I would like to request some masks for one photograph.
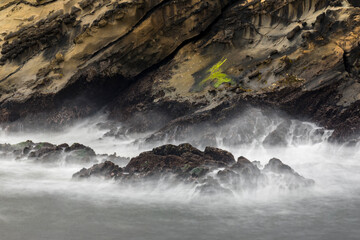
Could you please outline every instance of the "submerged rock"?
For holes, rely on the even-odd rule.
[[[284,164],[279,159],[271,159],[263,170],[259,169],[256,163],[253,163],[244,157],[239,157],[236,163],[232,154],[226,151],[220,149],[209,147],[205,148],[205,151],[201,151],[189,144],[181,144],[177,146],[169,144],[155,148],[151,151],[141,153],[139,156],[132,158],[126,166],[122,168],[109,161],[99,164],[87,169],[83,169],[73,175],[75,179],[94,177],[101,177],[118,180],[122,184],[126,184],[130,182],[147,181],[159,181],[165,178],[169,181],[173,181],[181,183],[197,184],[196,191],[202,194],[212,194],[217,193],[230,194],[234,191],[250,190],[265,186],[275,179],[279,182],[275,183],[281,188],[293,189],[301,187],[305,187],[313,185],[314,181],[301,176],[290,167]]]
[[[73,145],[64,149],[64,152],[67,153],[65,160],[67,162],[72,162],[76,161],[85,162],[89,162],[93,161],[96,156],[95,151],[92,149],[88,147],[78,143],[74,143]]]
[[[57,163],[81,164],[88,163],[92,163],[109,160],[117,162],[128,162],[129,159],[116,156],[116,153],[109,155],[105,154],[101,155],[97,155],[94,150],[89,147],[83,145],[78,143],[75,143],[70,146],[66,143],[58,145],[53,144],[46,142],[35,143],[30,140],[16,144],[0,144],[0,154],[4,156],[14,157],[18,160],[30,160],[36,163],[52,164]]]
[[[289,133],[291,125],[291,121],[284,121],[276,127],[277,128],[273,131],[264,139],[263,144],[266,146],[271,146],[269,147],[276,146],[285,146],[288,144],[287,140]]]
[[[293,189],[305,186],[310,186],[315,184],[315,180],[307,179],[302,176],[296,172],[289,166],[283,163],[278,159],[276,158],[272,158],[266,166],[265,164],[264,171],[266,173],[272,173],[271,177],[275,178],[278,183],[279,181],[282,188],[286,188]],[[279,179],[283,179],[280,183]]]

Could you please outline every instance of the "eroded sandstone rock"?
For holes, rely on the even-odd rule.
[[[102,1],[85,0],[67,1],[54,0],[35,3],[10,1],[6,4],[0,4],[0,30],[4,40],[0,42],[0,106],[3,113],[0,118],[1,122],[11,121],[21,118],[31,118],[27,122],[40,117],[37,113],[48,112],[43,118],[46,125],[62,125],[95,112],[120,91],[131,83],[141,73],[157,64],[170,55],[185,42],[200,34],[219,16],[230,1],[210,0],[180,0],[172,1],[164,0],[146,1],[142,0],[130,1]],[[19,23],[19,17],[23,18],[33,15],[31,19]]]
[[[349,1],[350,7],[345,1],[329,0],[260,1],[256,0],[240,1],[200,0],[169,1],[165,0],[147,1],[92,1],[88,0],[58,1],[8,1],[0,4],[0,122],[7,124],[14,130],[17,126],[34,127],[40,120],[47,127],[66,125],[76,119],[91,115],[106,105],[112,120],[124,122],[129,131],[140,132],[162,128],[155,136],[160,140],[171,130],[181,127],[183,132],[190,131],[189,126],[203,123],[211,118],[216,123],[223,123],[246,105],[280,109],[296,117],[301,116],[317,123],[326,128],[335,130],[332,139],[342,141],[354,138],[359,134],[360,112],[358,42],[360,29],[359,10],[357,1]],[[226,76],[220,79],[214,78],[214,73]],[[115,132],[111,135],[122,135]],[[23,120],[21,124],[15,120]]]

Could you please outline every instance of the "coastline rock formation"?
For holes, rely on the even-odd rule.
[[[314,185],[314,180],[307,179],[301,176],[290,167],[284,164],[278,159],[271,159],[262,171],[259,169],[256,164],[243,157],[239,157],[236,162],[231,153],[217,148],[207,147],[203,152],[195,148],[189,144],[181,144],[177,146],[173,145],[165,145],[155,148],[151,151],[145,152],[134,158],[123,168],[109,161],[97,164],[87,169],[85,168],[74,174],[72,178],[79,179],[83,179],[91,177],[102,177],[106,179],[114,179],[121,184],[126,184],[144,181],[157,181],[166,178],[168,182],[173,181],[183,183],[196,184],[196,188],[200,193],[211,194],[218,192],[225,193],[231,193],[231,190],[239,191],[246,190],[252,190],[272,184],[282,189],[295,189]]]
[[[160,140],[165,138],[166,133],[176,128],[185,131],[191,126],[209,121],[215,124],[222,124],[238,113],[251,106],[284,111],[294,117],[313,121],[328,129],[334,129],[332,140],[344,141],[357,137],[360,131],[360,103],[359,60],[360,10],[357,1],[349,0],[232,0],[125,0],[121,1],[107,0],[38,1],[32,0],[15,1],[8,0],[0,2],[0,122],[15,130],[19,121],[25,126],[32,127],[40,122],[47,127],[59,127],[95,113],[105,106],[112,120],[122,122],[131,130],[137,132],[160,129],[151,139]]]
[[[206,147],[203,152],[187,143],[176,146],[170,144],[157,147],[131,159],[106,154],[98,155],[91,148],[75,142],[70,146],[66,143],[58,145],[45,142],[35,143],[30,140],[16,144],[0,144],[0,157],[9,158],[19,161],[29,161],[35,164],[45,164],[51,166],[56,166],[67,164],[95,165],[88,168],[84,168],[73,174],[73,179],[85,179],[95,177],[115,180],[121,184],[154,183],[164,180],[170,184],[192,184],[200,194],[212,194],[217,193],[230,194],[247,190],[251,191],[270,186],[283,190],[291,190],[314,185],[315,181],[303,177],[278,159],[273,158],[262,168],[258,162],[251,162],[244,157],[239,157],[237,162],[231,153],[214,147]]]
[[[32,161],[36,163],[51,164],[57,164],[61,163],[72,164],[80,164],[93,163],[105,160],[109,160],[117,162],[127,162],[129,159],[117,156],[116,154],[110,155],[105,154],[101,155],[97,155],[94,150],[89,147],[83,145],[78,143],[75,143],[69,146],[67,143],[57,145],[46,142],[35,143],[30,140],[16,144],[0,144],[0,157],[9,157],[14,158],[17,160],[27,160]]]
[[[182,0],[155,0],[93,1],[89,0],[67,1],[7,1],[0,3],[1,30],[0,81],[0,101],[2,108],[1,121],[11,121],[31,115],[34,111],[38,113],[55,111],[46,119],[49,124],[64,124],[65,121],[86,116],[96,111],[145,70],[159,63],[170,55],[182,44],[206,29],[220,14],[229,1],[219,0],[200,0],[196,1]]]

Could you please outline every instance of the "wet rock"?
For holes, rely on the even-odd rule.
[[[272,159],[271,159],[267,165],[266,164],[264,170],[267,171],[283,174],[283,173],[288,174],[293,174],[294,172],[294,170],[289,166],[282,163],[281,160],[274,158]]]
[[[166,145],[153,149],[153,151],[140,154],[139,157],[133,158],[125,168],[126,171],[133,172],[145,172],[145,175],[152,175],[160,173],[172,173],[184,177],[199,177],[204,175],[212,169],[222,166],[226,166],[235,162],[232,154],[217,148],[207,147],[204,152],[200,151],[189,144],[180,144],[179,146],[171,145]]]
[[[16,144],[0,144],[0,152],[10,155],[14,157],[19,160],[24,159],[28,159],[33,161],[37,163],[52,164],[63,162],[68,163],[82,163],[95,162],[97,157],[94,151],[90,148],[81,144],[76,143],[70,146],[67,144],[63,144],[57,145],[46,142],[35,143],[31,141],[26,141]]]
[[[203,195],[213,195],[217,194],[233,196],[233,192],[229,189],[225,188],[222,186],[220,184],[217,180],[211,177],[208,177],[200,185],[196,187],[196,191]]]
[[[173,174],[176,176],[184,179],[197,178],[204,176],[212,167],[222,165],[227,161],[229,156],[225,153],[221,153],[217,155],[213,151],[209,151],[210,155],[200,151],[189,144],[181,144],[178,146],[168,144],[154,149],[152,151],[143,153],[136,157],[130,160],[129,164],[123,169],[130,174],[138,173],[138,177],[160,177],[164,174]],[[222,155],[224,159],[221,158]]]
[[[223,150],[214,148],[207,147],[204,152],[200,151],[189,144],[182,144],[177,146],[173,145],[165,145],[155,148],[151,151],[145,152],[134,158],[122,169],[110,161],[101,164],[97,164],[88,169],[84,169],[73,175],[73,178],[87,178],[92,176],[110,178],[118,180],[120,184],[125,184],[144,181],[157,181],[164,179],[175,184],[180,183],[194,184],[198,193],[207,195],[218,194],[227,194],[232,195],[234,191],[238,191],[253,190],[265,186],[269,183],[268,178],[277,179],[280,188],[295,189],[301,187],[311,186],[314,182],[301,176],[289,167],[277,159],[272,159],[266,166],[263,171],[254,164],[244,157],[239,157],[236,163],[232,154]]]
[[[63,150],[62,148],[52,144],[44,142],[45,143],[41,143],[35,144],[35,146],[30,150],[29,148],[28,152],[29,152],[28,158],[33,159],[37,162],[48,163],[53,163],[58,162],[61,157]]]
[[[264,139],[263,144],[266,146],[271,146],[269,147],[276,146],[287,146],[288,142],[287,141],[288,136],[290,127],[291,125],[291,121],[284,121],[276,127],[277,128],[273,131]]]
[[[242,157],[239,157],[237,162],[230,167],[230,169],[237,173],[250,179],[253,178],[257,178],[261,173],[257,166],[244,157],[240,156]]]
[[[234,156],[230,153],[226,151],[217,148],[211,147],[206,147],[204,153],[205,155],[218,162],[221,162],[227,165],[229,165],[235,163]]]
[[[185,153],[191,153],[197,155],[202,155],[202,152],[191,145],[186,143],[185,144],[181,144],[177,146],[175,145],[170,144],[161,146],[153,149],[152,152],[156,155],[166,156],[167,155],[173,155],[180,156]]]
[[[239,174],[234,171],[227,168],[226,169],[218,171],[216,175],[220,181],[228,183],[231,181],[240,177]]]
[[[95,165],[88,169],[83,168],[83,169],[73,175],[73,178],[82,178],[97,177],[103,177],[108,179],[112,178],[116,178],[120,177],[123,171],[123,169],[117,165],[109,161],[105,161],[105,162],[99,164],[95,164]]]
[[[218,172],[217,175],[222,183],[232,186],[232,188],[239,190],[250,189],[255,189],[258,187],[258,183],[263,180],[264,177],[258,167],[252,163],[246,158],[242,156],[238,158],[238,161],[229,168],[227,168]]]
[[[284,181],[282,181],[283,187],[294,189],[305,186],[311,186],[315,184],[314,180],[308,179],[307,179],[303,177],[292,169],[291,167],[281,162],[282,161],[276,158],[272,158],[269,162],[264,168],[264,172],[273,173],[277,175],[279,177],[284,179]]]
[[[115,163],[117,164],[121,164],[119,165],[124,166],[129,163],[130,159],[131,158],[119,156],[118,157],[116,153],[114,153],[109,155],[107,154],[102,155],[106,161],[110,161]],[[99,157],[99,155],[96,156]]]
[[[96,154],[95,154],[94,150],[88,147],[78,143],[75,143],[69,147],[65,148],[64,152],[68,154],[67,155],[65,159],[66,162],[90,162],[95,161]]]

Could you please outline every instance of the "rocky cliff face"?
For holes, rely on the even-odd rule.
[[[93,1],[89,0],[75,1],[60,1],[5,1],[0,5],[1,23],[0,28],[2,30],[0,66],[1,65],[0,81],[2,109],[2,121],[14,120],[26,116],[34,111],[40,112],[52,110],[66,106],[63,110],[57,110],[58,114],[54,114],[53,122],[58,123],[68,119],[60,117],[60,112],[64,112],[67,118],[73,118],[87,115],[96,110],[97,104],[103,105],[114,93],[113,89],[120,90],[142,72],[160,62],[172,53],[184,42],[196,36],[210,25],[221,13],[227,1],[212,0],[208,1],[147,1],[143,0],[129,1]],[[63,103],[64,99],[71,103]],[[91,104],[86,102],[92,100]]]
[[[333,139],[344,140],[358,134],[360,126],[359,40],[360,21],[357,1],[325,0],[232,0],[148,0],[116,1],[112,0],[94,1],[90,0],[48,1],[6,1],[0,2],[0,43],[1,47],[0,64],[0,81],[1,123],[22,120],[29,123],[41,121],[48,126],[58,126],[89,115],[106,106],[112,119],[125,122],[137,132],[154,127],[163,127],[156,135],[157,140],[173,128],[180,126],[185,129],[194,124],[210,120],[218,124],[250,105],[280,109],[293,115],[315,121],[328,128],[335,129]]]

